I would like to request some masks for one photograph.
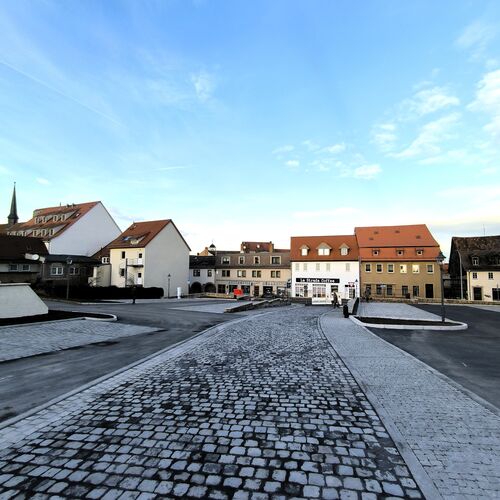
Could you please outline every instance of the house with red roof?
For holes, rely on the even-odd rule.
[[[50,254],[91,256],[97,251],[119,235],[121,231],[117,224],[101,202],[96,201],[83,203],[61,205],[54,207],[42,208],[34,210],[32,218],[26,222],[16,222],[7,226],[5,231],[8,235],[25,236],[39,238],[43,240]]]
[[[441,298],[441,287],[440,268],[437,259],[440,254],[440,247],[425,224],[412,225],[356,227],[354,231],[359,249],[361,293],[376,298]]]
[[[291,297],[298,297],[311,298],[313,303],[332,303],[335,295],[340,303],[342,299],[356,298],[359,294],[359,278],[358,245],[354,235],[337,235],[333,236],[305,236],[291,237],[290,259],[292,276],[291,280]]]
[[[169,297],[176,296],[178,287],[183,295],[188,294],[189,280],[189,256],[190,248],[172,220],[167,219],[153,221],[135,222],[103,249],[98,252],[102,262],[109,265],[99,267],[98,272],[105,273],[108,269],[109,283],[103,278],[96,277],[97,284],[101,286],[111,285],[121,287],[133,286],[160,287],[164,289],[165,296]]]

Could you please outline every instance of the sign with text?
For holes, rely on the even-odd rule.
[[[322,283],[320,284],[327,283],[340,283],[340,279],[336,278],[296,278],[296,282],[299,283]]]

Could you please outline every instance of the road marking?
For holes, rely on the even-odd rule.
[[[462,362],[463,366],[466,367],[468,366],[466,364]]]
[[[0,377],[0,381],[2,381],[13,377],[13,375],[11,375],[1,378]]]

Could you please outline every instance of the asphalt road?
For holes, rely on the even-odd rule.
[[[374,333],[411,354],[497,407],[500,408],[500,312],[490,311],[467,306],[446,306],[446,318],[467,323],[470,328],[460,331],[404,330],[376,329],[369,329]],[[440,305],[417,305],[421,309],[440,315]]]
[[[83,310],[116,314],[120,322],[158,327],[161,331],[119,338],[114,341],[88,345],[61,351],[0,363],[0,422],[36,407],[58,396],[62,395],[91,381],[184,340],[214,325],[239,317],[235,314],[228,315],[175,310],[171,308],[175,304],[162,302],[155,304],[119,304],[79,305],[50,302],[49,307],[56,309]]]

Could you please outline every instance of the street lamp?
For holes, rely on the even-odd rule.
[[[463,300],[463,287],[462,268],[462,262],[460,252],[461,251],[457,251],[458,257],[459,257],[460,275],[460,288],[461,300]]]
[[[68,256],[66,259],[67,269],[67,274],[66,293],[66,300],[70,299],[69,298],[70,277],[70,265],[73,263],[72,259]]]
[[[445,257],[441,250],[436,258],[436,260],[440,269],[440,274],[441,296],[441,320],[443,324],[445,321],[445,316],[444,295],[443,273],[443,264]]]
[[[168,278],[167,287],[167,298],[170,298],[170,282],[171,274],[169,273],[167,277]]]

